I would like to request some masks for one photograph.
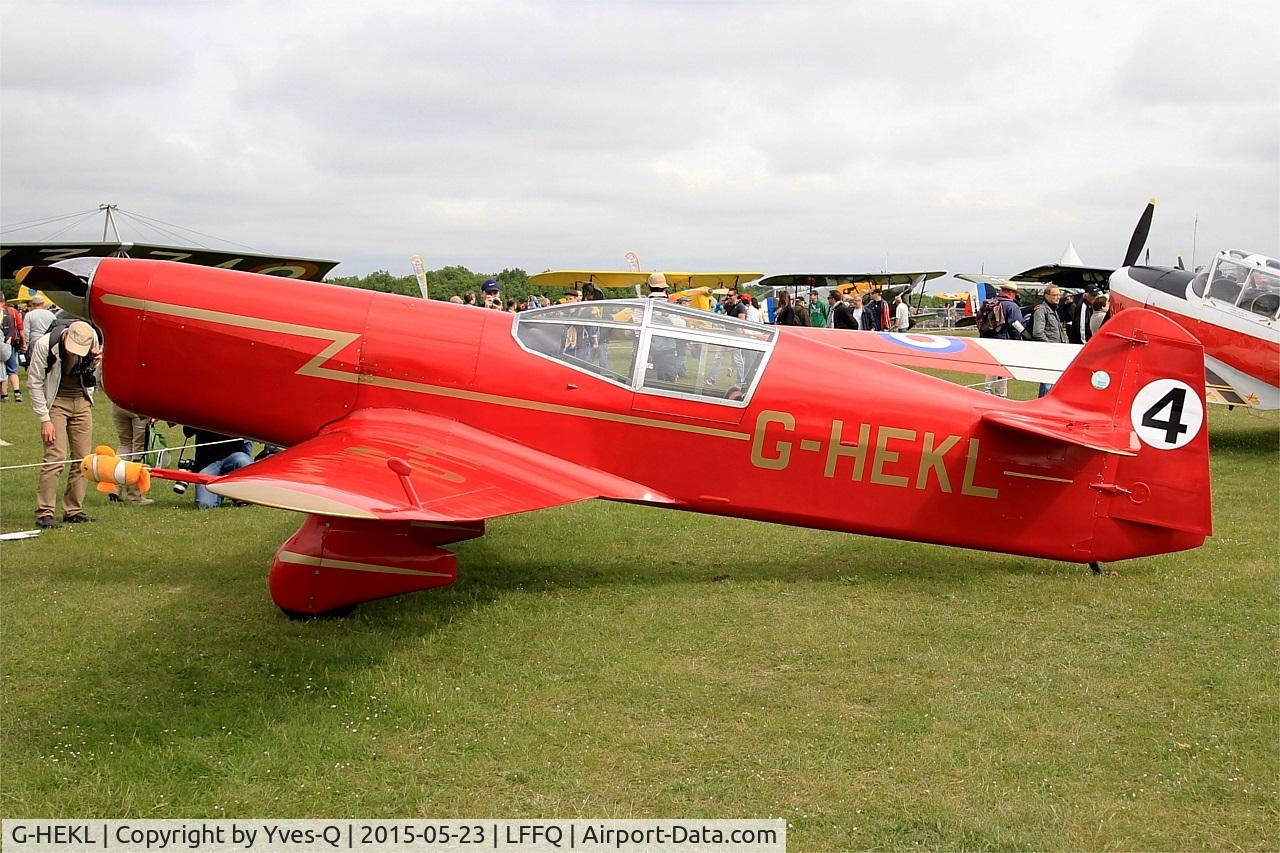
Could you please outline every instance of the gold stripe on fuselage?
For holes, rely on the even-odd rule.
[[[327,347],[296,371],[296,375],[378,387],[537,411],[744,441],[751,440],[748,433],[550,403],[435,385],[368,374],[361,374],[324,367],[324,363],[363,336],[359,333],[333,330],[187,306],[108,294],[101,298],[106,304],[157,314],[251,329],[275,332],[328,341]]]
[[[1006,470],[1002,473],[1010,477],[1068,484],[1072,484],[1074,480],[1057,477]]]
[[[325,568],[333,568],[346,570],[440,578],[452,578],[454,574],[428,571],[373,563],[366,563],[319,557],[285,550],[280,550],[277,555],[281,562]]]

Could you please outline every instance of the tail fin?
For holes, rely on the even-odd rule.
[[[1128,440],[1133,455],[1109,455],[1090,487],[1099,493],[1094,544],[1103,561],[1152,552],[1149,547],[1158,542],[1165,551],[1198,547],[1213,530],[1213,511],[1208,470],[1208,426],[1204,404],[1204,349],[1196,339],[1164,315],[1141,309],[1129,309],[1113,316],[1087,344],[1040,405],[1046,414],[1104,416],[1114,424],[1115,438]]]
[[[1045,398],[1025,406],[1025,412],[989,412],[982,419],[994,425],[1104,452],[1088,486],[1099,494],[1094,541],[1101,559],[1117,559],[1137,554],[1197,547],[1212,530],[1203,348],[1197,340],[1167,317],[1145,309],[1130,309],[1114,315],[1083,348]]]

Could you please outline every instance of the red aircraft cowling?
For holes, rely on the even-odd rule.
[[[325,564],[325,595],[300,598],[297,571],[272,591],[285,610],[318,612],[416,588],[338,563],[358,563],[351,542],[389,568],[413,568],[405,551],[376,545],[380,529],[404,545],[405,522],[471,526],[489,518],[593,497],[1081,563],[1124,559],[1197,547],[1212,530],[1201,346],[1170,320],[1140,309],[1117,315],[1081,352],[1048,397],[1027,403],[1000,399],[794,334],[665,304],[599,301],[514,315],[440,302],[158,262],[108,259],[77,273],[86,283],[90,318],[104,330],[105,387],[115,400],[129,410],[288,446],[289,450],[209,484],[216,494],[310,514],[292,545]],[[750,381],[727,390],[711,385],[712,352],[751,362]],[[333,519],[352,520],[342,531],[346,557],[330,559],[316,532]],[[604,352],[633,359],[609,372],[580,343],[603,329]],[[663,379],[663,350],[673,339],[692,380],[675,372]],[[65,280],[68,271],[36,267],[34,285],[45,275]]]

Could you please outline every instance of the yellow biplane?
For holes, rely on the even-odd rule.
[[[24,307],[30,304],[34,296],[39,294],[41,298],[45,300],[47,306],[53,304],[43,292],[31,289],[23,285],[19,285],[17,294],[13,302]]]
[[[759,272],[675,272],[661,271],[667,282],[669,300],[674,301],[687,296],[692,307],[711,311],[713,295],[721,295],[715,291],[742,286],[760,279],[763,274]],[[556,270],[529,275],[529,283],[536,286],[574,288],[586,291],[593,287],[601,289],[630,289],[638,296],[647,296],[646,284],[652,272],[624,271]]]

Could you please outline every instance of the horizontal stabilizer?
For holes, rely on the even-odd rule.
[[[1048,415],[1007,412],[986,412],[981,418],[983,422],[1002,428],[1024,433],[1059,442],[1076,445],[1111,454],[1134,457],[1139,449],[1137,436],[1130,430],[1119,430],[1110,422],[1081,420]]]

